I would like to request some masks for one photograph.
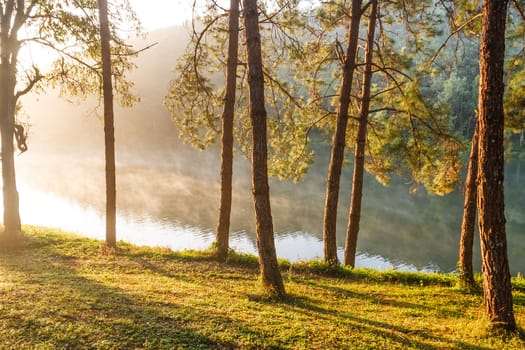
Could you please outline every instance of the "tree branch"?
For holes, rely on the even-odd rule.
[[[16,100],[20,98],[21,96],[25,95],[30,92],[35,85],[41,80],[45,77],[41,75],[40,71],[37,67],[33,65],[33,69],[35,73],[36,74],[32,77],[27,74],[28,80],[28,84],[23,90],[16,92],[15,97]]]
[[[193,35],[196,39],[195,46],[193,52],[193,67],[192,67],[198,82],[204,92],[209,90],[203,85],[201,78],[200,80],[201,75],[198,70],[198,52],[201,48],[201,42],[208,31],[213,25],[216,22],[222,17],[227,16],[224,14],[216,17],[211,20],[204,28],[200,33],[196,31],[195,24],[195,19],[192,20],[192,25]],[[195,8],[195,2],[194,5]]]
[[[99,71],[95,66],[91,65],[79,58],[69,53],[62,49],[58,48],[50,42],[42,38],[41,38],[34,41],[37,42],[37,43],[46,47],[50,48],[62,56],[68,57],[69,58],[90,70],[94,72],[98,75],[102,74]]]
[[[524,21],[525,19],[525,15],[524,11],[520,6],[517,1],[518,0],[512,0],[512,2],[515,7],[521,16]]]
[[[272,76],[265,67],[263,67],[263,71],[264,75],[271,83],[276,85],[280,91],[284,93],[284,95],[290,99],[294,105],[301,109],[304,108],[297,102],[297,98],[290,93],[279,81]]]
[[[433,57],[432,57],[428,63],[428,66],[432,65],[439,55],[442,49],[443,50],[444,49],[450,39],[451,38],[455,35],[461,31],[468,25],[477,19],[481,17],[482,17],[482,13],[479,13],[468,20],[464,23],[458,27],[452,32],[450,33],[441,45],[437,50]]]

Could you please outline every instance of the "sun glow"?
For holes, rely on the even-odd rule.
[[[143,26],[145,31],[148,31],[160,28],[183,24],[185,22],[190,20],[192,11],[192,0],[130,0],[131,5],[137,14]]]

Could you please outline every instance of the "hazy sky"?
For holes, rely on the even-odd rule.
[[[146,31],[158,28],[166,27],[171,25],[180,24],[189,19],[191,12],[191,8],[192,0],[129,0],[138,15]]]

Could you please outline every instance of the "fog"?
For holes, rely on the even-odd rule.
[[[137,61],[138,69],[131,75],[142,102],[131,109],[117,108],[115,114],[118,207],[118,238],[141,244],[168,246],[175,249],[204,248],[213,241],[218,208],[219,148],[215,146],[203,153],[178,141],[178,132],[162,104],[177,56],[183,52],[187,36],[186,30],[179,27],[152,32],[144,44],[159,43],[143,53]],[[16,158],[19,183],[22,195],[22,221],[71,230],[94,237],[103,238],[103,215],[105,203],[103,133],[102,121],[96,116],[97,102],[92,100],[81,104],[70,103],[51,92],[45,95],[30,95],[24,101],[24,111],[29,117],[29,150]],[[383,268],[401,268],[452,271],[456,266],[463,198],[457,192],[444,197],[428,196],[423,190],[414,195],[409,194],[409,187],[397,177],[389,187],[383,187],[371,177],[365,177],[361,230],[358,243],[359,254],[356,265]],[[317,160],[301,184],[271,179],[272,207],[279,255],[293,260],[310,259],[322,254],[322,222],[328,146],[319,148]],[[234,186],[232,220],[232,247],[254,253],[256,246],[248,161],[238,156],[234,166]],[[525,191],[521,185],[521,162],[513,162],[507,168],[507,216],[511,269],[513,273],[525,271],[523,229],[525,225]],[[338,245],[343,248],[351,185],[351,168],[347,167],[343,174],[338,225]],[[474,257],[479,270],[479,253]]]

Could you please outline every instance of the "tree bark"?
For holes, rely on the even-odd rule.
[[[19,195],[17,190],[14,155],[14,136],[15,114],[15,101],[14,94],[15,78],[12,65],[9,63],[2,63],[0,69],[1,70],[0,77],[1,82],[0,85],[1,94],[0,101],[0,111],[1,115],[0,123],[1,145],[2,176],[3,182],[3,198],[4,212],[3,214],[5,239],[14,240],[21,232],[21,223],[19,211]]]
[[[325,199],[323,229],[324,255],[324,261],[330,265],[338,265],[336,233],[337,225],[337,213],[341,173],[343,164],[346,139],[346,131],[348,119],[348,111],[350,103],[350,97],[355,67],[355,63],[358,41],[360,20],[361,16],[361,0],[352,0],[351,9],[351,18],[349,26],[349,36],[347,49],[344,59],[342,83],[340,91],[338,111],[337,112],[335,133],[332,142],[332,148],[328,172],[327,186]]]
[[[112,76],[110,43],[111,37],[108,19],[108,11],[107,0],[98,0],[99,6],[101,45],[102,67],[103,71],[102,75],[103,81],[104,117],[105,153],[106,200],[106,243],[109,247],[116,248],[116,177],[115,154],[114,120],[113,99]]]
[[[254,198],[256,221],[257,242],[259,255],[259,262],[263,285],[270,291],[279,297],[285,295],[285,289],[277,262],[270,202],[270,194],[268,180],[267,155],[267,116],[265,107],[264,86],[264,79],[262,67],[261,42],[258,24],[258,9],[256,0],[244,0],[244,21],[246,32],[246,37],[248,68],[249,102],[249,110],[252,127],[252,190]]]
[[[474,287],[473,256],[473,244],[476,220],[477,208],[477,188],[478,160],[478,123],[476,122],[475,130],[472,139],[471,149],[468,166],[465,189],[464,209],[461,230],[461,235],[459,253],[459,259],[458,266],[461,282],[465,286],[469,288]]]
[[[358,123],[358,130],[354,156],[354,164],[351,199],[349,213],[349,219],[346,236],[344,259],[344,265],[348,266],[355,267],[355,261],[357,245],[357,241],[360,224],[363,189],[365,154],[365,149],[367,136],[371,83],[373,73],[372,66],[374,43],[378,5],[378,0],[372,0],[367,31],[367,39],[365,51],[365,69],[363,75],[363,83],[360,116]]]
[[[221,172],[221,182],[219,214],[217,229],[217,252],[219,260],[224,260],[227,258],[229,246],[229,239],[230,221],[232,201],[232,184],[233,162],[233,126],[235,107],[238,49],[239,17],[239,0],[231,0],[230,4],[228,46],[228,50],[226,80],[226,93],[224,103],[224,108],[222,118],[222,133]]]
[[[505,47],[505,32],[508,1],[504,0],[483,0],[483,20],[480,50],[479,114],[478,208],[478,217],[482,258],[484,299],[487,315],[492,327],[515,331],[516,325],[513,310],[513,304],[507,250],[504,209],[504,121],[503,102],[504,84],[503,80]]]
[[[17,190],[14,155],[14,143],[15,109],[17,98],[15,94],[18,52],[19,51],[20,43],[17,38],[17,32],[13,27],[13,17],[18,17],[14,20],[14,24],[19,28],[19,22],[18,15],[14,15],[14,11],[10,11],[9,14],[1,14],[6,18],[2,18],[0,30],[0,124],[3,197],[4,212],[3,214],[5,239],[10,240],[15,240],[21,233],[21,223],[19,211],[19,195]],[[14,5],[13,1],[9,1],[5,6],[13,9]],[[16,11],[24,11],[23,7]]]

